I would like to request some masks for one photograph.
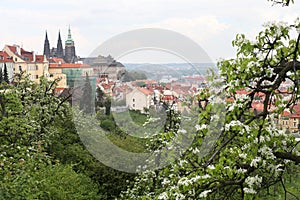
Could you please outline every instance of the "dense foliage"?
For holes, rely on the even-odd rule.
[[[74,198],[78,199],[95,198],[99,198],[97,184],[93,183],[91,179],[83,174],[77,173],[72,169],[71,165],[62,165],[50,155],[46,151],[53,144],[51,138],[60,133],[56,126],[56,121],[65,119],[68,107],[64,100],[53,96],[53,91],[55,87],[55,82],[51,83],[42,78],[40,84],[36,84],[21,75],[17,75],[17,79],[15,85],[9,85],[5,83],[1,83],[0,106],[1,104],[0,127],[0,141],[1,145],[0,164],[0,189],[0,199],[41,199],[50,198],[59,199]]]

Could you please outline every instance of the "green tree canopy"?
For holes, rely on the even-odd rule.
[[[49,155],[46,150],[52,143],[53,136],[59,134],[55,121],[59,121],[65,118],[69,107],[66,103],[66,99],[61,99],[53,95],[54,90],[56,85],[56,81],[50,82],[42,77],[39,84],[33,82],[17,73],[15,85],[0,85],[0,153],[0,199],[85,199],[95,199],[99,198],[98,191],[98,186],[85,175],[75,172],[70,165],[63,165]]]
[[[82,90],[83,93],[81,98],[80,101],[80,109],[84,111],[84,112],[88,114],[92,113],[92,109],[94,109],[94,106],[92,106],[92,88],[88,74],[86,72],[86,75]]]
[[[4,65],[4,69],[3,76],[3,80],[7,83],[11,82],[9,80],[8,74],[7,67],[6,63],[5,62]]]

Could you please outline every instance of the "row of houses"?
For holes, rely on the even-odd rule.
[[[75,82],[82,79],[87,73],[90,77],[94,81],[99,77],[104,77],[108,78],[112,80],[117,80],[119,75],[125,73],[125,67],[121,63],[117,62],[110,56],[105,57],[100,55],[98,57],[90,58],[83,58],[79,60],[75,63],[67,63],[63,58],[51,57],[47,58],[46,55],[38,55],[33,51],[27,51],[18,45],[6,45],[1,52],[0,50],[0,69],[1,67],[3,72],[4,65],[6,65],[7,70],[10,83],[14,81],[14,75],[18,73],[23,73],[28,74],[30,79],[38,84],[42,75],[50,80],[58,80],[57,92],[60,92],[69,87],[74,87]]]
[[[157,108],[163,105],[171,105],[175,109],[182,112],[184,108],[183,103],[187,96],[192,96],[196,94],[199,88],[196,88],[195,85],[184,82],[172,82],[167,84],[163,84],[154,80],[140,80],[129,82],[116,82],[101,78],[97,78],[97,87],[99,87],[107,96],[111,96],[114,102],[114,104],[120,106],[120,105],[124,106],[128,109],[134,110],[138,110],[142,112],[146,112],[151,108]]]
[[[298,133],[300,130],[300,102],[298,102],[290,108],[287,108],[279,115],[278,119],[274,119],[278,126],[278,128],[286,129],[291,133]],[[258,113],[262,112],[264,110],[264,106],[265,94],[263,93],[256,93],[254,96],[254,100],[252,101],[251,106],[253,110],[253,112]],[[288,100],[287,101],[291,98],[291,94],[287,92],[289,87],[294,83],[287,81],[283,83],[279,89],[281,93],[282,99]],[[277,99],[273,99],[268,105],[268,110],[272,111],[276,109],[275,103]],[[249,92],[245,90],[239,90],[235,92],[237,96],[241,95],[245,95],[249,94]],[[232,101],[232,99],[227,99],[227,101]]]

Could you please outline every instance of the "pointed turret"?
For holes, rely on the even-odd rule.
[[[59,32],[58,39],[56,53],[56,57],[60,58],[64,58],[64,55],[62,43],[60,32],[59,30]]]
[[[66,45],[74,45],[74,42],[71,35],[71,30],[69,25],[68,33],[68,37],[66,41],[65,42]]]
[[[44,54],[46,57],[47,58],[51,57],[50,56],[50,46],[47,34],[47,30],[46,33],[44,44]]]
[[[72,39],[70,26],[69,25],[68,33],[68,37],[66,41],[65,42],[65,61],[68,63],[73,63],[77,61],[77,56],[76,56],[74,40]]]

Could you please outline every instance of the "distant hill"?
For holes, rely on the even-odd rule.
[[[195,63],[191,64],[185,63],[174,63],[160,64],[138,63],[123,63],[127,71],[134,71],[146,74],[147,78],[150,79],[159,80],[163,77],[165,76],[169,76],[177,78],[179,78],[183,76],[194,75],[192,74],[206,75],[208,70],[209,69],[213,69],[217,71],[217,69],[215,63]]]

